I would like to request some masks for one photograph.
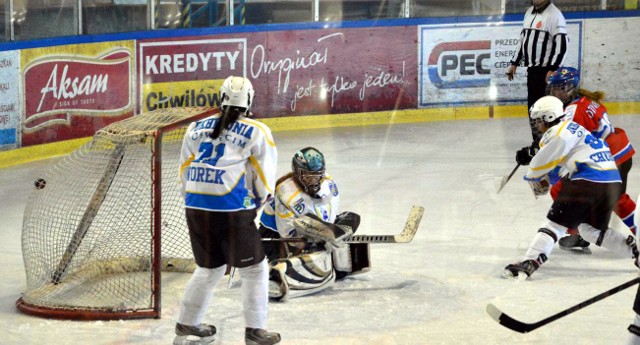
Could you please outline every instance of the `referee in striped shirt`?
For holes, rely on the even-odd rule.
[[[561,66],[565,56],[568,42],[565,18],[559,9],[549,0],[531,0],[532,5],[525,13],[522,31],[521,31],[519,48],[514,55],[507,73],[508,80],[513,80],[517,65],[521,65],[527,67],[528,108],[530,109],[537,100],[546,94],[546,82],[549,76]],[[541,134],[530,119],[530,124],[533,140],[532,145],[519,150],[516,156],[516,161],[523,165],[527,165],[537,150]]]

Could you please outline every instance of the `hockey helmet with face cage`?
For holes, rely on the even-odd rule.
[[[314,195],[319,191],[323,179],[325,175],[325,162],[323,154],[313,147],[306,147],[296,152],[292,160],[292,170],[296,181],[303,189],[307,194]]]
[[[241,77],[231,76],[226,78],[220,88],[221,104],[221,108],[230,107],[242,108],[241,113],[247,113],[252,105],[255,92],[251,82],[247,78]]]
[[[564,117],[564,108],[563,104],[561,100],[554,96],[544,96],[534,103],[531,109],[531,114],[530,116],[533,121],[538,122],[540,121],[544,123],[547,128],[554,124],[560,121],[561,118]]]
[[[558,98],[566,105],[572,102],[576,97],[580,80],[580,74],[577,69],[570,67],[561,67],[551,75],[547,83],[547,94]]]

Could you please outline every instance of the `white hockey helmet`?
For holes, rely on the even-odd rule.
[[[241,77],[231,76],[226,78],[220,88],[221,104],[222,108],[229,106],[243,108],[248,111],[252,105],[255,92],[251,83],[247,78]]]
[[[531,108],[531,113],[530,118],[535,121],[539,119],[547,124],[553,123],[560,119],[564,116],[564,106],[561,100],[554,96],[544,96],[536,101]]]

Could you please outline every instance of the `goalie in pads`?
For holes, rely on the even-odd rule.
[[[260,232],[263,239],[274,238],[303,237],[308,239],[307,243],[289,243],[285,241],[264,241],[265,252],[270,262],[269,287],[269,298],[282,301],[322,291],[350,274],[367,272],[370,268],[369,253],[369,245],[365,243],[355,244],[347,244],[342,242],[357,230],[360,222],[360,216],[351,212],[344,212],[338,215],[339,203],[339,194],[337,186],[331,177],[325,174],[325,162],[323,154],[313,147],[308,147],[296,152],[292,160],[292,171],[277,180],[275,195],[265,206],[260,221]]]

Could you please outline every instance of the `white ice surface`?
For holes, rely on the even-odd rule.
[[[496,194],[499,181],[514,168],[514,152],[531,141],[526,119],[478,120],[280,132],[274,134],[280,153],[279,174],[287,173],[294,150],[313,145],[325,154],[329,172],[339,184],[343,209],[360,213],[363,220],[358,232],[362,234],[389,234],[401,231],[411,206],[422,205],[427,210],[413,243],[371,245],[372,271],[351,277],[316,295],[270,304],[269,329],[282,333],[282,344],[537,344],[621,344],[627,335],[626,328],[633,318],[632,306],[636,288],[631,288],[528,334],[515,333],[494,322],[484,310],[490,302],[512,316],[526,322],[537,321],[636,277],[638,273],[630,259],[620,258],[600,248],[593,248],[593,255],[576,255],[555,249],[548,262],[527,281],[517,282],[501,279],[499,275],[505,265],[521,258],[542,221],[551,202],[549,196],[536,200],[521,176],[526,172],[522,167],[500,194]],[[0,344],[171,344],[180,299],[189,274],[167,274],[163,276],[162,319],[134,321],[82,322],[48,320],[25,315],[15,310],[15,302],[26,287],[21,250],[22,213],[34,181],[48,162],[42,161],[0,170],[0,257],[2,261],[0,287]],[[243,324],[239,287],[227,290],[226,278],[219,286],[205,318],[219,328],[216,344],[243,344]],[[640,149],[640,116],[613,116],[613,123],[625,128],[636,148]],[[630,173],[628,192],[635,200],[640,189],[640,172],[636,166]],[[628,231],[617,217],[613,215],[612,226],[623,232]]]

